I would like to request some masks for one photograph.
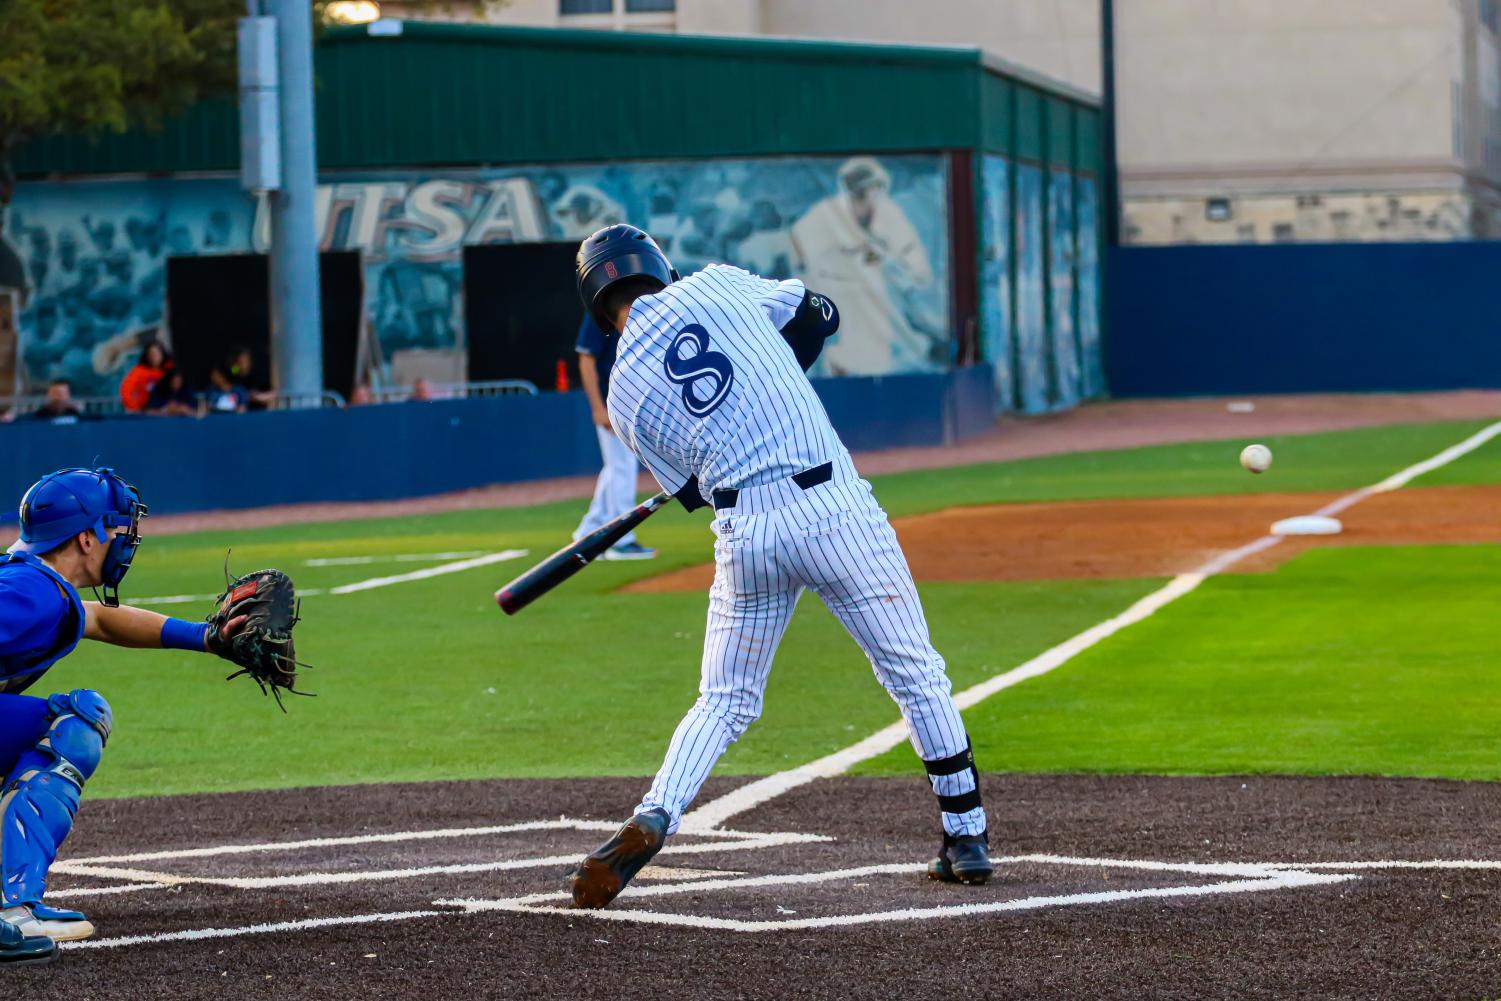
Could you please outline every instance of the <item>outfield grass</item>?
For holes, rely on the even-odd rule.
[[[977,755],[986,769],[1005,771],[1142,772],[1170,774],[1254,773],[1399,775],[1501,780],[1501,675],[1496,672],[1496,609],[1501,606],[1500,545],[1338,548],[1307,551],[1272,574],[1218,576],[1190,595],[1038,681],[1021,685],[976,707],[967,716]],[[868,772],[910,772],[910,757],[892,753],[865,766]]]
[[[429,778],[650,774],[676,722],[694,696],[706,601],[698,594],[625,595],[613,593],[625,582],[710,558],[708,519],[673,508],[654,518],[642,535],[663,552],[652,564],[600,564],[512,620],[496,611],[489,594],[529,559],[349,596],[308,598],[298,648],[318,669],[306,677],[318,700],[294,700],[283,717],[244,680],[225,686],[221,661],[188,653],[119,651],[89,643],[48,676],[42,690],[99,687],[116,706],[117,733],[89,793],[114,796]],[[1437,452],[1483,425],[1463,422],[1272,439],[1278,463],[1267,477],[1251,478],[1234,464],[1240,441],[1074,455],[879,478],[876,493],[895,515],[970,503],[1359,487]],[[412,563],[308,568],[302,561],[317,557],[525,548],[540,556],[568,538],[583,504],[569,504],[148,539],[127,582],[126,597],[213,592],[226,547],[234,545],[234,567],[285,566],[302,587],[318,588],[415,568]],[[812,598],[793,624],[773,674],[764,718],[722,763],[724,772],[772,772],[836,750],[896,718],[857,649]],[[1160,582],[1157,581],[931,584],[922,589],[937,640],[960,687],[1016,664],[1125,607]],[[1169,770],[1123,749],[1118,763],[1082,763],[1111,712],[1041,705],[1025,714],[1043,740],[1017,738],[1016,698],[1046,698],[1087,664],[1110,675],[1117,647],[1170,620],[1166,612],[1060,672],[1005,693],[975,711],[977,738],[988,768]],[[1494,444],[1440,474],[1450,483],[1501,480]],[[1160,754],[1190,771],[1218,770],[1223,759],[1190,744]],[[1178,711],[1176,688],[1151,687],[1168,719]],[[1277,621],[1279,574],[1266,577],[1268,617]],[[157,607],[186,617],[205,614],[206,603]],[[1356,574],[1352,609],[1386,607],[1357,597],[1369,587]],[[1349,769],[1373,771],[1378,759],[1357,751]],[[906,749],[875,766],[911,770]],[[1236,583],[1215,581],[1194,603]],[[1152,652],[1144,647],[1139,670],[1150,674]],[[1436,604],[1447,589],[1433,585]]]

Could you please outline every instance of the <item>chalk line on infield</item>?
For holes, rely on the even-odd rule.
[[[362,565],[387,562],[432,562],[472,558],[485,555],[484,551],[473,550],[463,551],[411,554],[379,555],[315,558],[302,561],[304,567],[320,567]]]
[[[1190,573],[1178,575],[1161,588],[1140,599],[1123,612],[1084,631],[1012,669],[955,694],[955,701],[961,711],[1021,682],[1047,674],[1121,630],[1146,619],[1164,607],[1196,589],[1200,584],[1248,557],[1276,546],[1282,537],[1268,534],[1233,550],[1218,554]],[[857,743],[812,762],[753,781],[684,814],[679,830],[701,834],[782,794],[816,780],[838,776],[858,764],[895,748],[907,738],[906,723],[898,720]],[[1331,516],[1377,494],[1401,488],[1417,477],[1451,463],[1501,435],[1501,421],[1495,422],[1460,442],[1373,485],[1342,496],[1314,513]]]
[[[297,588],[298,597],[348,594],[435,577],[517,559],[530,555],[527,549],[510,549],[461,559],[401,574],[377,577],[328,588]],[[147,597],[132,599],[128,604],[141,605],[179,604],[214,601],[221,595],[217,594],[185,594]],[[320,566],[345,565],[341,563],[316,563]],[[452,556],[461,554],[434,554],[441,556]]]
[[[526,556],[529,551],[522,549],[510,549],[475,557],[441,564],[402,574],[379,577],[329,588],[328,593],[338,595],[347,594],[454,573],[516,559]]]
[[[992,859],[997,866],[1032,863],[1074,867],[1131,869],[1227,877],[1213,882],[1177,886],[1041,895],[990,901],[777,920],[749,920],[627,908],[583,911],[562,906],[567,894],[547,893],[502,900],[458,899],[434,901],[434,906],[458,907],[466,913],[490,911],[585,916],[602,920],[750,932],[809,930],[891,922],[928,920],[1057,907],[1124,902],[1134,900],[1221,895],[1327,885],[1359,878],[1351,874],[1309,872],[1298,869],[1232,863],[1218,864],[1174,863],[1146,860],[1079,858],[1041,854]],[[926,870],[921,863],[892,863],[829,871],[700,881],[690,883],[626,888],[620,900],[658,899],[688,893],[813,884],[886,875],[917,876]]]
[[[451,914],[451,911],[426,910],[413,910],[338,917],[317,918],[225,928],[206,928],[99,939],[61,944],[61,948],[71,951],[77,949],[107,949],[139,945],[230,938],[289,931],[303,931],[341,926],[402,921]]]
[[[485,827],[435,830],[164,851],[66,860],[53,865],[54,874],[128,881],[123,886],[62,890],[58,894],[117,893],[189,885],[200,885],[252,890],[376,882],[440,875],[461,875],[570,865],[577,862],[578,853],[387,869],[368,869],[296,873],[271,876],[223,876],[145,869],[119,863],[157,862],[257,853],[410,842],[460,837],[549,830],[614,831],[618,823],[564,819]],[[667,857],[756,850],[833,840],[821,835],[796,832],[766,833],[715,831],[704,842],[667,844],[659,857]]]
[[[1142,869],[1224,877],[1220,881],[1179,886],[1032,896],[1007,900],[771,921],[751,921],[698,915],[622,909],[583,911],[554,905],[567,898],[565,894],[547,893],[497,900],[464,898],[435,901],[431,908],[328,917],[229,927],[213,927],[107,938],[64,944],[65,949],[108,949],[132,946],[233,938],[336,927],[500,912],[562,915],[572,919],[586,917],[609,921],[673,925],[744,932],[817,929],[886,922],[926,920],[1055,907],[1124,902],[1139,899],[1209,896],[1326,885],[1359,878],[1351,874],[1310,872],[1299,868],[1262,864],[1216,863],[1171,863],[1148,860],[1075,858],[1047,854],[996,858],[999,865],[1029,862],[1060,865]],[[667,898],[682,894],[773,886],[795,886],[881,875],[919,875],[925,867],[919,863],[892,863],[820,872],[751,876],[694,870],[670,872],[679,882],[634,884],[622,894],[622,899]]]

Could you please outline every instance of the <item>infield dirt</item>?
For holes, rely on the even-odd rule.
[[[915,578],[921,581],[968,581],[1159,577],[1192,571],[1213,556],[1265,535],[1274,521],[1293,515],[1311,513],[1340,495],[1333,493],[1296,493],[994,505],[956,508],[893,520]],[[1233,567],[1232,572],[1268,570],[1310,546],[1501,542],[1501,486],[1410,488],[1376,495],[1340,514],[1346,530],[1338,536],[1292,538]],[[702,564],[637,582],[625,590],[635,592],[707,590],[713,576],[713,564]]]
[[[484,868],[503,860],[581,854],[604,836],[592,831],[550,830],[112,863],[195,879],[301,876],[308,885],[240,887],[188,881],[172,887],[74,899],[101,925],[100,946],[124,937],[221,928],[224,937],[68,950],[56,968],[5,973],[10,997],[127,998],[676,998],[1485,997],[1501,992],[1501,934],[1493,914],[1501,873],[1494,870],[1356,870],[1345,881],[1249,892],[1075,903],[936,919],[755,932],[606,920],[594,915],[464,911],[439,900],[504,898],[561,890],[565,861],[507,870]],[[1047,855],[1202,863],[1311,863],[1496,858],[1491,835],[1501,824],[1501,787],[1492,784],[1370,779],[985,776],[995,856]],[[737,831],[813,833],[833,840],[758,849],[665,853],[649,887],[679,887],[668,896],[621,897],[615,909],[664,911],[703,919],[776,921],[1211,883],[1225,878],[1114,868],[1004,862],[988,887],[964,888],[930,883],[916,871],[936,845],[936,824],[923,780],[839,779],[801,788],[734,822]],[[642,780],[512,781],[354,787],[86,803],[68,857],[473,827],[566,817],[614,823],[629,811]],[[693,889],[702,878],[815,873],[900,862],[909,872],[747,888]],[[407,913],[387,921],[259,934],[237,932],[256,923]],[[59,875],[56,888],[110,885],[118,880]],[[714,780],[704,795],[718,795],[743,780]],[[415,866],[478,869],[421,874],[400,871]]]

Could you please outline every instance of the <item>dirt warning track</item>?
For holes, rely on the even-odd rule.
[[[1191,571],[1213,556],[1263,534],[1279,519],[1315,510],[1341,495],[1333,493],[1274,494],[1013,504],[958,508],[892,520],[918,581],[1022,580],[1159,577]],[[1290,540],[1241,564],[1231,572],[1265,570],[1314,545],[1357,545],[1501,542],[1501,486],[1411,488],[1374,495],[1341,515],[1346,531],[1338,536]],[[706,590],[712,581],[713,564],[703,564],[651,578],[626,588],[634,592]]]
[[[47,970],[11,972],[13,997],[569,997],[740,998],[1491,996],[1501,987],[1493,904],[1501,876],[1489,833],[1501,825],[1501,788],[1487,784],[1375,779],[1153,778],[985,776],[998,878],[984,889],[935,885],[919,875],[937,831],[920,777],[907,780],[837,779],[797,789],[736,822],[734,831],[680,838],[612,909],[595,915],[559,909],[562,873],[630,808],[641,780],[511,781],[375,786],[86,804],[54,889],[97,920],[102,934]],[[705,795],[720,795],[744,780],[716,780]]]

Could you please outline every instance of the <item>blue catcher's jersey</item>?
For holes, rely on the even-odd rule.
[[[74,649],[84,635],[85,613],[82,601],[74,587],[37,557],[24,553],[0,554],[0,694],[15,694],[23,691],[36,681],[55,663]]]

